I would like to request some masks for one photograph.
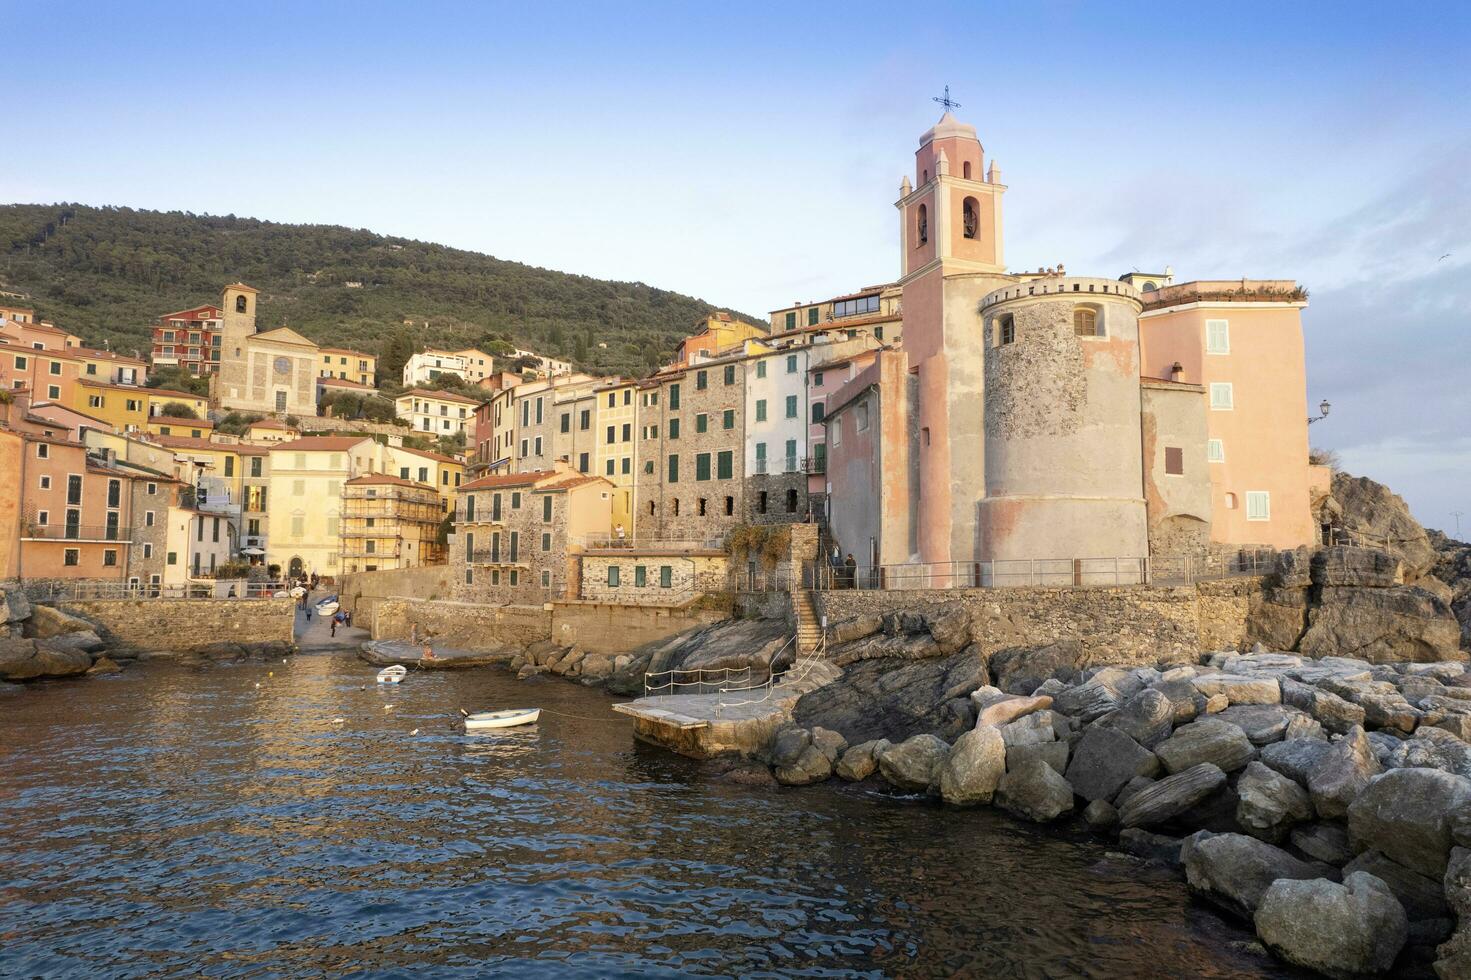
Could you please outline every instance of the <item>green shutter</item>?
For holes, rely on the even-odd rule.
[[[696,433],[703,433],[707,432],[708,426],[708,416],[704,413],[696,414]]]
[[[701,453],[696,455],[696,472],[695,479],[698,481],[708,481],[710,478],[710,453]]]
[[[732,451],[720,451],[717,457],[717,474],[719,479],[731,479],[733,476],[733,455]]]
[[[677,454],[671,454],[668,458],[668,472],[667,483],[677,483],[679,478],[679,458]]]
[[[727,430],[734,429],[735,414],[734,410],[729,409],[724,411],[723,416],[723,428]]]

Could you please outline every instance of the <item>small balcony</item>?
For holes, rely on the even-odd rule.
[[[114,526],[74,524],[40,524],[29,522],[23,525],[23,538],[29,540],[60,540],[84,542],[113,542],[126,544],[131,543],[131,529]]]

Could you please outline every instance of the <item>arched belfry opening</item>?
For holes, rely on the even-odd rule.
[[[975,197],[966,197],[963,202],[963,231],[965,239],[974,239],[978,236],[979,216],[979,204]]]
[[[920,204],[917,210],[917,221],[918,243],[921,245],[926,244],[928,240],[928,217],[926,205]]]

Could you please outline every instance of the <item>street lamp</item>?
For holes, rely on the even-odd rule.
[[[1310,425],[1327,417],[1330,412],[1331,406],[1328,400],[1324,399],[1319,406],[1320,416],[1307,419],[1307,424]]]

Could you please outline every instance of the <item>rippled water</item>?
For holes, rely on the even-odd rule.
[[[1249,933],[1192,904],[1174,877],[1114,856],[1087,839],[1058,839],[988,811],[956,811],[834,784],[800,790],[753,790],[718,780],[709,768],[635,743],[603,695],[549,678],[522,684],[495,670],[413,675],[399,688],[376,688],[369,666],[325,654],[203,672],[153,663],[110,678],[42,685],[0,696],[0,823],[5,841],[0,877],[0,975],[423,975],[609,976],[686,974],[1096,976],[1261,976],[1286,974],[1246,946]],[[484,737],[463,735],[455,708],[515,707],[532,702],[550,711],[534,729]]]

